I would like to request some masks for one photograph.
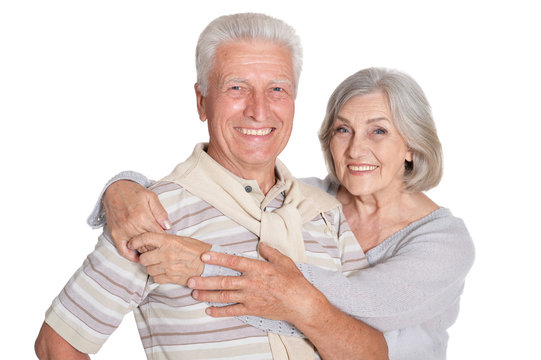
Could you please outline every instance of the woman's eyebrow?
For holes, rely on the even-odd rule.
[[[390,121],[387,117],[383,117],[383,116],[381,117],[371,118],[366,121],[367,125],[368,124],[380,121]]]
[[[339,115],[336,115],[336,119],[337,119],[349,125],[352,123],[348,120],[349,119],[343,117]]]
[[[379,117],[371,118],[366,120],[366,124],[369,124],[380,121],[391,121],[386,117],[385,117],[381,116],[383,117]],[[336,118],[337,119],[349,125],[351,124],[351,121],[344,117],[339,115],[337,115]]]

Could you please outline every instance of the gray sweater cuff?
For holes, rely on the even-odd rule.
[[[100,194],[93,210],[89,216],[87,220],[87,224],[91,227],[95,229],[99,228],[105,225],[105,210],[103,206],[102,201],[104,193],[111,184],[119,180],[128,180],[133,181],[137,183],[146,188],[148,188],[153,182],[140,173],[132,171],[123,171],[118,174],[109,180],[106,184],[102,190]]]
[[[205,264],[203,272],[201,275],[202,277],[221,276],[239,276],[242,274],[235,270],[228,268],[216,265]],[[212,245],[210,251],[220,253],[242,256],[219,245]]]

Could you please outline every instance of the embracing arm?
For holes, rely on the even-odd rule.
[[[265,244],[259,244],[260,255],[268,259],[268,262],[231,255],[214,253],[206,253],[202,257],[205,262],[237,270],[243,273],[243,276],[210,277],[193,277],[188,282],[188,286],[194,289],[193,297],[199,300],[214,303],[234,303],[234,305],[223,307],[212,307],[207,309],[208,315],[220,317],[224,316],[255,315],[270,319],[280,319],[295,325],[316,347],[323,359],[387,359],[387,346],[382,333],[342,312],[328,302],[325,296],[307,281],[291,259]],[[228,289],[231,291],[211,291],[215,289]]]
[[[146,188],[154,183],[140,173],[129,171],[120,173],[111,179],[104,187],[92,212],[88,218],[87,223],[94,228],[98,228],[104,225],[106,221],[118,251],[124,257],[137,263],[138,257],[136,252],[127,248],[127,242],[133,237],[146,232],[163,233],[165,229],[170,229],[171,225],[168,219],[168,215],[155,193]]]
[[[416,325],[433,318],[458,302],[463,289],[465,278],[473,263],[474,257],[474,247],[468,232],[461,220],[450,215],[435,218],[421,227],[404,236],[402,241],[391,254],[382,258],[380,262],[369,268],[353,272],[346,276],[340,273],[330,272],[305,264],[299,265],[311,283],[324,293],[335,306],[382,331],[394,330]]]
[[[326,270],[310,264],[297,264],[297,266],[311,283],[326,296],[330,303],[342,311],[382,331],[394,330],[417,325],[436,316],[457,303],[460,297],[466,276],[473,263],[474,253],[473,244],[465,227],[460,219],[450,216],[433,219],[429,232],[424,226],[404,237],[404,241],[388,258],[369,268],[351,272],[347,276],[340,272]],[[206,276],[240,275],[226,270],[222,267],[210,267],[208,262],[204,272]],[[260,328],[282,327],[268,320],[246,317],[245,322]],[[287,281],[289,280],[269,277],[266,281]],[[224,252],[222,248],[212,247],[212,251]],[[258,291],[267,293],[267,288],[263,287]],[[225,255],[213,254],[216,259]]]
[[[134,171],[122,171],[109,180],[103,188],[91,213],[87,219],[88,225],[95,229],[99,228],[104,226],[106,222],[105,219],[105,209],[104,205],[102,201],[105,193],[109,188],[113,184],[118,181],[130,181],[140,185],[140,186],[144,188],[148,188],[153,182],[142,174]]]

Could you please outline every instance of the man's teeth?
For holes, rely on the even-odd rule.
[[[373,165],[363,165],[357,166],[349,165],[348,168],[353,171],[368,171],[373,170],[377,168],[377,166]]]
[[[251,135],[262,136],[267,135],[272,132],[272,128],[260,129],[249,129],[239,128],[238,131],[243,134],[246,135]]]

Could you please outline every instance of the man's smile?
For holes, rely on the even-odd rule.
[[[258,129],[242,128],[236,127],[235,130],[244,135],[259,136],[265,136],[271,133],[276,128],[262,128]]]

